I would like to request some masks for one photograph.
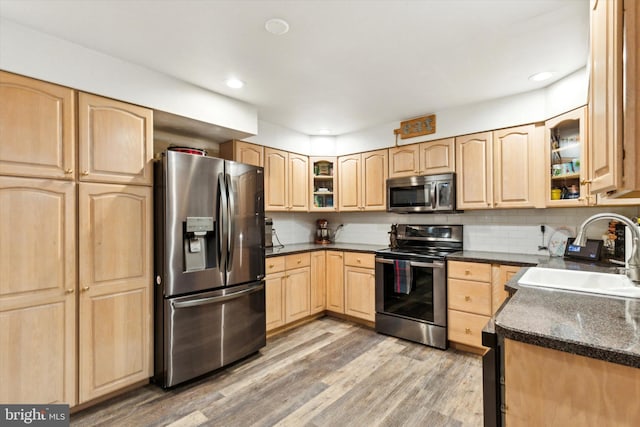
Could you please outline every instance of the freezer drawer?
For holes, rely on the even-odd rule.
[[[221,367],[238,360],[257,351],[266,344],[265,317],[265,298],[264,283],[258,282],[253,284],[234,287],[177,298],[163,300],[164,333],[162,347],[156,351],[163,351],[162,366],[156,366],[156,380],[164,387],[170,387]]]

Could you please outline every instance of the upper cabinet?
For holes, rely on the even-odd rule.
[[[455,168],[454,143],[454,138],[449,138],[440,140],[425,142],[418,144],[412,144],[391,148],[389,150],[389,178],[419,175],[423,175],[454,172]]]
[[[591,0],[591,18],[589,106],[589,138],[588,151],[590,190],[592,194],[609,192],[613,195],[623,195],[627,193],[640,190],[640,173],[637,166],[640,160],[638,119],[640,115],[638,108],[640,69],[638,62],[638,55],[640,35],[638,34],[639,8],[637,2],[618,0]]]
[[[265,173],[265,211],[308,211],[308,168],[309,161],[307,156],[305,156],[265,147],[265,163],[264,167]]]
[[[226,159],[261,167],[264,167],[264,147],[259,145],[237,140],[233,140],[220,144],[220,157]]]
[[[0,149],[0,174],[17,176],[51,178],[71,180],[75,179],[75,93],[72,89],[9,73],[0,71],[0,134],[1,138]]]
[[[337,178],[336,174],[337,170],[335,157],[310,157],[310,169],[309,173],[310,177],[310,211],[336,211],[337,207],[336,195],[335,189],[337,189]]]
[[[477,133],[456,138],[456,143],[457,203],[457,209],[485,209],[493,207],[493,141],[491,132]]]
[[[388,150],[384,149],[357,154],[338,157],[339,192],[339,211],[348,211],[386,210],[386,180],[388,176]]]
[[[585,127],[586,121],[586,108],[584,107],[563,114],[548,120],[545,124],[545,169],[546,173],[545,204],[550,207],[571,206],[580,206],[589,204],[590,197],[588,188],[589,184],[586,178],[588,171],[586,150],[587,146]]]
[[[148,185],[152,185],[153,129],[153,121],[152,110],[110,99],[80,92],[78,100],[79,138],[79,160],[80,180],[85,181]]]
[[[456,138],[457,204],[457,209],[517,208],[538,207],[542,205],[542,188],[540,183],[543,160],[541,155],[543,133],[542,126],[526,125],[496,131],[474,134]]]

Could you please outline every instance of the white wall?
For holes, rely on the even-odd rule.
[[[388,246],[388,232],[392,223],[424,224],[464,224],[464,248],[470,250],[497,252],[506,252],[548,255],[547,251],[539,251],[537,246],[542,244],[541,224],[546,226],[544,244],[548,246],[550,239],[557,239],[563,236],[555,232],[562,227],[569,230],[574,237],[578,226],[588,217],[598,212],[615,212],[631,217],[640,216],[640,206],[619,208],[576,208],[489,210],[468,211],[460,214],[413,214],[407,215],[379,212],[329,213],[298,213],[267,213],[273,218],[274,226],[283,244],[312,242],[315,229],[315,221],[321,218],[328,219],[330,229],[335,230],[341,224],[345,224],[336,237],[336,242],[358,243]],[[589,238],[599,239],[608,226],[607,221],[601,221],[589,227]]]
[[[301,154],[308,154],[310,151],[310,138],[309,136],[282,126],[259,120],[258,123],[258,130],[257,135],[247,138],[243,140],[258,144]]]
[[[445,138],[472,133],[543,121],[567,111],[586,105],[587,101],[588,78],[585,67],[543,89],[436,112],[436,133],[420,137],[404,139],[398,138],[398,145],[402,145]],[[400,126],[400,121],[383,124],[349,134],[338,135],[336,143],[336,155],[340,155],[389,147],[395,144],[395,136],[392,131]]]
[[[0,18],[0,69],[13,72],[97,94],[164,111],[251,134],[257,134],[257,109],[251,105],[207,90],[157,72],[46,34],[38,32],[5,19]]]

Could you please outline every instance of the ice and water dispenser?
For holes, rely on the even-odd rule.
[[[215,265],[215,246],[214,223],[213,217],[187,217],[184,223],[184,232],[183,236],[184,244],[184,264],[185,272],[196,271],[214,267]]]

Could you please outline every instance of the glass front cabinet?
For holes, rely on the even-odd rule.
[[[337,195],[334,190],[338,188],[337,181],[336,157],[310,157],[310,163],[311,189],[310,211],[336,211],[337,203]]]
[[[565,206],[583,206],[588,205],[590,200],[588,184],[586,177],[587,172],[586,157],[586,107],[581,107],[545,121],[546,177],[546,206],[554,207]]]

